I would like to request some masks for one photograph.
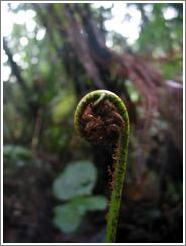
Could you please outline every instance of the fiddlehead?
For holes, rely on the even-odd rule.
[[[124,177],[125,177],[127,156],[128,149],[129,129],[129,122],[128,113],[124,103],[117,95],[109,91],[105,90],[97,90],[87,94],[87,95],[82,98],[77,107],[74,118],[74,124],[76,129],[79,134],[94,145],[103,145],[114,146],[115,152],[113,160],[113,165],[114,171],[112,183],[112,189],[107,220],[106,238],[106,242],[113,243],[115,240],[118,222],[119,213]]]

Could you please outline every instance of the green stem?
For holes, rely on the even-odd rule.
[[[83,136],[83,130],[81,122],[81,118],[84,111],[86,107],[89,103],[94,103],[98,108],[100,101],[107,100],[113,104],[117,109],[124,122],[124,126],[121,130],[117,145],[116,154],[116,158],[114,158],[114,170],[112,191],[110,201],[107,221],[106,236],[106,240],[109,244],[115,242],[118,223],[119,213],[124,179],[126,171],[126,166],[128,149],[129,133],[130,128],[129,121],[128,113],[125,105],[123,101],[115,94],[109,91],[105,90],[97,90],[92,92],[91,92],[84,96],[77,106],[74,118],[74,124],[76,129],[79,134]]]

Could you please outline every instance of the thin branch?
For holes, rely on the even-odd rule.
[[[7,42],[5,38],[3,38],[3,47],[8,57],[8,61],[12,69],[12,73],[14,74],[17,79],[17,81],[22,88],[22,89],[26,91],[27,89],[26,83],[21,74],[20,68],[18,66],[16,62],[14,62],[12,53],[11,52],[7,44]]]

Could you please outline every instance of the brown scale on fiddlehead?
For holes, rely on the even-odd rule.
[[[92,144],[97,145],[107,145],[114,144],[116,143],[120,133],[121,128],[124,127],[124,122],[117,109],[112,103],[107,100],[100,102],[99,107],[94,105],[94,103],[89,103],[86,107],[80,121],[82,125],[83,133],[84,137]]]

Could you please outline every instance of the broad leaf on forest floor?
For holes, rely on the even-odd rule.
[[[62,173],[54,180],[53,186],[53,190],[55,197],[64,200],[68,200],[75,197],[85,195],[90,195],[92,191],[96,181],[96,169],[92,163],[88,161],[84,160],[80,161],[78,161],[70,163],[68,165]]]
[[[107,205],[107,201],[105,197],[101,196],[91,196],[87,197],[80,197],[72,199],[72,200],[64,205],[54,207],[54,218],[53,222],[55,226],[61,230],[66,233],[72,233],[76,231],[80,225],[83,217],[87,211],[103,210],[106,209]]]

